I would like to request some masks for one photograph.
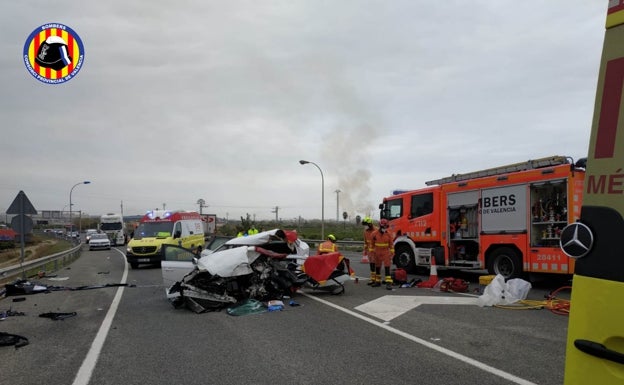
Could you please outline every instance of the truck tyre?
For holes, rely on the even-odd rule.
[[[413,251],[408,245],[402,244],[398,244],[395,249],[394,264],[399,268],[406,270],[406,272],[410,273],[414,272],[416,267],[414,257]]]
[[[506,247],[501,247],[493,252],[490,257],[488,263],[488,273],[495,275],[501,274],[506,280],[521,277],[523,273],[523,269],[520,255],[513,249]]]

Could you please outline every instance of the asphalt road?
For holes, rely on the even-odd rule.
[[[10,316],[0,322],[0,332],[19,334],[29,339],[29,344],[18,349],[11,346],[0,347],[0,384],[297,384],[529,384],[562,384],[568,318],[545,310],[510,310],[474,305],[477,294],[440,293],[429,289],[405,288],[372,288],[366,285],[368,273],[358,254],[347,253],[360,280],[347,283],[346,294],[336,296],[304,289],[292,298],[302,306],[287,307],[282,311],[236,317],[223,312],[196,314],[184,309],[175,309],[166,301],[159,268],[146,267],[135,270],[127,269],[121,249],[108,251],[85,251],[77,261],[52,277],[36,280],[53,291],[46,293],[0,298],[0,311],[24,312],[24,316]],[[563,282],[545,281],[535,285],[528,296],[532,299],[544,299],[544,295],[560,286]],[[76,311],[76,316],[58,320],[39,317],[46,312],[68,313]],[[471,282],[471,290],[478,289],[478,276],[465,275]]]

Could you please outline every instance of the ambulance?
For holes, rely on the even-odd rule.
[[[162,250],[164,244],[177,245],[189,249],[195,249],[200,245],[203,249],[205,245],[204,227],[201,215],[196,212],[160,210],[150,210],[141,219],[138,226],[135,230],[132,238],[127,246],[126,259],[132,268],[136,269],[141,264],[153,264],[160,265],[163,258]]]
[[[624,384],[624,328],[621,321],[624,316],[624,250],[621,241],[624,231],[624,109],[622,102],[624,71],[624,0],[610,0],[608,4],[602,58],[599,72],[594,115],[588,152],[588,158],[584,198],[579,221],[563,229],[560,239],[560,247],[577,262],[573,279],[566,351],[564,385],[599,384]]]

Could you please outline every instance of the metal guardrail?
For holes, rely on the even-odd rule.
[[[79,257],[82,247],[82,242],[76,246],[68,250],[33,260],[23,262],[23,264],[15,265],[0,269],[0,283],[4,284],[13,280],[20,276],[24,278],[34,275],[32,272],[38,273],[42,271],[55,271],[72,262]]]

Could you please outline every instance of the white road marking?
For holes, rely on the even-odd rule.
[[[354,309],[385,321],[389,321],[423,304],[469,305],[476,305],[477,301],[477,297],[449,297],[427,296],[399,296],[387,295],[356,307]]]
[[[124,286],[120,286],[117,290],[116,294],[92,344],[73,382],[73,385],[87,385],[89,382],[105,341],[124,291]],[[117,249],[113,249],[121,254],[124,260],[124,272],[121,280],[121,284],[125,284],[127,279],[128,269],[125,256],[122,252]]]
[[[427,341],[392,327],[388,325],[332,303],[310,294],[300,291],[298,293],[323,304],[343,312],[354,317],[374,325],[385,330],[443,354],[461,361],[489,373],[519,385],[537,385],[534,383],[493,367],[486,364]]]

